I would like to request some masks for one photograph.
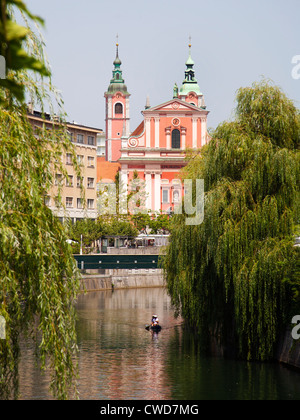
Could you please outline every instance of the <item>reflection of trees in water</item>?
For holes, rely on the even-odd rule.
[[[165,380],[172,385],[171,392],[171,399],[191,400],[212,399],[220,400],[221,399],[233,400],[254,399],[271,400],[282,399],[299,399],[300,393],[300,374],[276,363],[260,363],[240,361],[207,355],[198,337],[183,327],[176,330],[168,343],[165,374]]]

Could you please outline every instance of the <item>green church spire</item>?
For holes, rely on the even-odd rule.
[[[189,56],[186,62],[185,78],[180,89],[180,95],[185,95],[192,91],[198,95],[202,95],[199,86],[195,77],[194,66],[194,62],[191,56],[191,40],[190,38],[189,49]]]
[[[130,95],[129,94],[127,90],[127,86],[125,84],[125,80],[123,79],[121,67],[122,62],[119,57],[119,48],[118,37],[117,35],[116,52],[116,57],[113,63],[114,67],[113,71],[112,72],[112,76],[113,76],[110,82],[110,84],[108,88],[108,93],[112,93],[112,94],[118,91],[119,91],[126,95]]]

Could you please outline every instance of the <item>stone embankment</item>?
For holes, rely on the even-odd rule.
[[[280,362],[287,365],[287,366],[295,368],[300,370],[300,339],[295,340],[292,336],[291,329],[287,329],[285,333],[282,337],[279,344],[276,356],[276,359]]]
[[[161,269],[146,270],[146,269],[131,270],[125,269],[112,269],[108,270],[104,270],[103,274],[96,273],[82,274],[81,287],[81,291],[91,291],[113,289],[156,287],[160,287],[164,286],[163,273]]]

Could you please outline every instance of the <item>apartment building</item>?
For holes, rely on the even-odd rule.
[[[65,167],[68,177],[66,178],[60,173],[55,173],[54,185],[45,198],[45,202],[52,211],[63,221],[68,217],[73,222],[84,218],[97,219],[97,213],[97,137],[103,130],[72,123],[66,123],[70,141],[74,144],[78,162],[81,167],[81,177],[77,176],[73,163],[72,154],[68,153],[61,157]],[[58,123],[47,114],[41,114],[40,112],[31,110],[28,114],[29,121],[36,128],[44,126],[50,130]],[[56,202],[59,186],[61,187],[62,206],[57,207]]]

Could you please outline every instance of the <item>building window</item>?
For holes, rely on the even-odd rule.
[[[83,165],[84,163],[84,156],[82,155],[77,155],[77,160],[79,165]]]
[[[68,177],[66,179],[66,186],[69,187],[73,187],[73,175],[68,175]]]
[[[69,138],[71,142],[74,142],[74,133],[68,131]]]
[[[73,197],[66,197],[66,207],[68,208],[72,208],[73,206]]]
[[[77,208],[79,209],[83,209],[83,199],[81,198],[77,198]]]
[[[87,180],[87,188],[94,188],[94,178],[92,178],[88,177]]]
[[[60,200],[59,196],[55,196],[54,198],[54,202],[56,207],[61,207],[61,198]]]
[[[94,209],[94,199],[87,199],[87,208],[90,209]]]
[[[51,203],[51,200],[50,195],[49,197],[48,195],[44,197],[44,204],[49,207]]]
[[[83,183],[84,177],[77,177],[77,188],[81,188],[83,185]]]
[[[90,156],[88,156],[88,167],[94,167],[94,157]]]
[[[115,106],[115,114],[123,114],[123,105],[121,103],[117,103]]]
[[[176,149],[180,149],[180,131],[178,129],[174,129],[172,132],[172,148]]]
[[[61,185],[62,181],[62,174],[56,174],[55,177],[55,185],[57,186]]]
[[[95,145],[95,137],[93,136],[88,136],[88,145]]]
[[[84,136],[81,134],[77,134],[77,143],[79,143],[83,144],[84,142]]]
[[[162,192],[162,203],[169,203],[169,193],[168,189],[163,189]]]
[[[72,159],[72,155],[71,153],[67,153],[66,156],[66,163],[67,165],[71,165],[73,164]]]

